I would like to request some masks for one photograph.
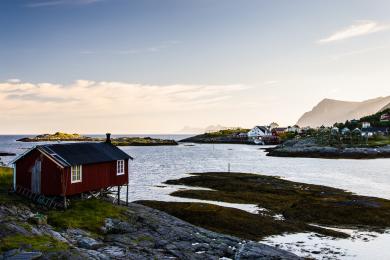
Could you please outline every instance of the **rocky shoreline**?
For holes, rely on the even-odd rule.
[[[0,151],[0,156],[16,156],[16,154],[15,153],[3,152]]]
[[[25,205],[0,204],[0,259],[93,259],[222,259],[299,259],[296,255],[280,249],[255,242],[247,241],[231,236],[219,234],[193,225],[158,210],[134,203],[130,203],[129,207],[123,207],[123,215],[119,218],[106,217],[100,228],[99,232],[95,233],[84,229],[69,227],[64,229],[44,223],[39,225],[31,221],[33,214],[32,209]],[[46,244],[37,244],[36,241],[44,241]],[[50,224],[50,214],[48,220]]]
[[[299,157],[314,158],[337,159],[367,159],[386,158],[390,158],[390,145],[381,146],[375,147],[340,147],[322,146],[318,145],[311,139],[306,139],[304,140],[291,140],[287,141],[281,145],[271,148],[266,148],[267,156],[284,157]]]

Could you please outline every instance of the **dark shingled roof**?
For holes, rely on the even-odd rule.
[[[84,164],[89,164],[105,162],[120,160],[133,159],[133,158],[123,151],[110,143],[93,143],[76,143],[56,144],[52,144],[40,145],[35,148],[49,155],[59,163],[64,166],[70,166]]]

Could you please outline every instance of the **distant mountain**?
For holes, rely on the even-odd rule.
[[[390,105],[390,96],[385,97],[380,97],[360,102],[356,102],[344,101],[329,99],[325,99],[315,106],[311,111],[304,113],[296,124],[302,127],[308,126],[315,127],[322,126],[320,125],[330,126],[337,122],[344,122],[347,120],[358,119],[362,117],[374,114]]]
[[[216,131],[229,129],[234,128],[238,128],[236,127],[227,127],[220,125],[211,125],[204,128],[194,127],[186,126],[178,132],[181,133],[197,134],[197,133],[201,134],[209,132],[214,132]]]
[[[388,104],[379,111],[383,111],[387,109],[390,109],[390,103]]]

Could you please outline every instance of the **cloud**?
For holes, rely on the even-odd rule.
[[[361,36],[378,32],[383,31],[390,29],[390,25],[388,24],[382,24],[375,21],[367,20],[363,21],[357,21],[352,25],[348,27],[342,29],[336,32],[325,38],[318,41],[318,43],[322,44],[340,41],[355,37]]]
[[[12,79],[8,79],[7,83],[8,82],[11,83],[19,83],[22,81],[19,79],[14,78]]]
[[[37,129],[45,124],[47,128],[62,130],[71,129],[75,131],[93,129],[97,131],[104,128],[111,129],[123,129],[127,132],[141,126],[145,128],[158,128],[165,124],[167,119],[175,116],[183,118],[193,116],[195,112],[201,114],[201,111],[211,111],[220,106],[227,106],[235,95],[248,90],[251,86],[239,85],[186,85],[182,84],[170,85],[153,85],[133,84],[121,82],[99,82],[84,80],[79,80],[71,84],[66,85],[47,83],[8,82],[0,83],[0,111],[6,111],[6,113],[0,113],[0,120],[4,125]],[[30,123],[30,119],[35,122]],[[179,119],[175,120],[180,123]]]
[[[335,55],[332,56],[333,61],[334,60],[338,60],[342,58],[352,56],[364,54],[374,52],[379,50],[388,49],[390,48],[389,46],[376,46],[378,47],[367,48],[355,50],[350,51],[342,53]]]
[[[105,0],[50,0],[52,1],[47,1],[37,2],[25,5],[28,7],[33,7],[31,8],[38,7],[48,7],[52,6],[69,5],[85,5],[92,4],[98,2],[103,1]]]
[[[263,81],[263,85],[273,85],[279,83],[279,81],[275,80],[269,80],[264,82]]]

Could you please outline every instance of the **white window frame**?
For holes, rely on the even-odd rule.
[[[126,174],[125,173],[125,161],[123,160],[117,160],[116,172],[117,176],[122,175]]]
[[[75,166],[71,166],[71,183],[78,183],[82,182],[82,165],[73,165]],[[80,178],[77,178],[78,177]]]

